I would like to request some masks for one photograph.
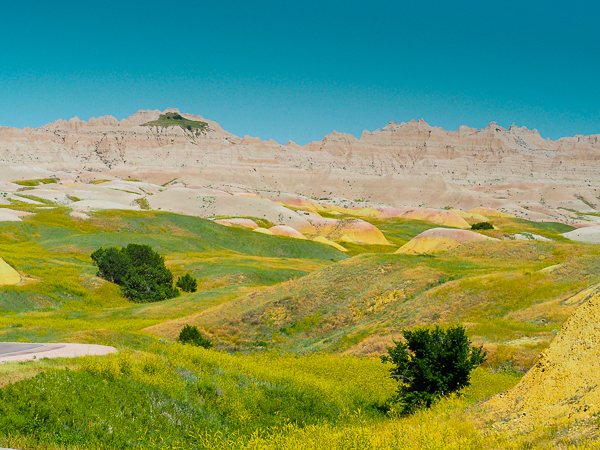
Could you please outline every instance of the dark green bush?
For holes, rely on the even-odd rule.
[[[98,277],[99,276],[122,287],[123,295],[133,301],[141,303],[148,302],[154,302],[176,297],[180,294],[173,285],[173,274],[165,267],[164,258],[152,250],[149,245],[129,244],[124,248],[109,247],[99,249],[91,254],[91,258],[98,267]]]
[[[437,325],[434,329],[420,328],[402,331],[405,342],[394,342],[395,346],[388,348],[388,354],[381,357],[382,361],[392,363],[391,376],[399,382],[397,394],[404,413],[410,413],[421,407],[429,407],[437,399],[458,391],[470,385],[470,372],[486,360],[486,354],[481,347],[471,347],[471,342],[466,335],[464,327],[457,325],[444,330]]]
[[[473,230],[490,230],[494,228],[493,226],[494,225],[489,222],[480,222],[472,225],[471,228]]]
[[[213,347],[213,343],[207,338],[203,336],[196,326],[191,326],[186,324],[181,330],[177,341],[184,344],[188,344],[202,347],[208,349]]]
[[[185,292],[197,292],[197,280],[188,273],[183,276],[178,278],[176,285],[180,289]]]

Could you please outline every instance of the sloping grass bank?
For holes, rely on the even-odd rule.
[[[335,356],[327,354],[297,355],[270,353],[231,356],[226,353],[178,345],[154,344],[141,353],[128,351],[104,357],[85,357],[70,361],[70,370],[46,367],[43,373],[0,389],[0,444],[24,448],[157,448],[256,449],[305,448],[421,448],[425,445],[439,444],[439,448],[459,448],[460,443],[479,449],[500,440],[479,431],[466,420],[466,408],[478,400],[513,386],[520,377],[510,374],[495,374],[479,369],[474,373],[473,384],[462,397],[443,400],[436,408],[409,418],[398,417],[386,404],[395,389],[395,382],[387,376],[387,368],[377,359]]]

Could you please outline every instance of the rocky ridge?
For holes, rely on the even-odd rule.
[[[391,122],[380,130],[364,131],[360,139],[348,134],[334,132],[305,146],[289,143],[282,145],[272,140],[265,141],[247,136],[240,138],[224,130],[215,122],[190,114],[180,114],[187,119],[207,122],[211,130],[199,135],[178,127],[148,127],[143,124],[156,120],[165,112],[180,112],[174,108],[163,111],[141,111],[121,121],[109,115],[84,121],[78,119],[60,120],[36,129],[0,127],[0,160],[5,167],[19,165],[56,171],[78,172],[84,177],[91,173],[126,174],[149,181],[163,183],[175,178],[186,183],[243,185],[253,189],[293,193],[316,197],[334,197],[438,208],[450,206],[466,209],[483,206],[506,210],[523,217],[540,218],[560,207],[593,213],[600,204],[597,169],[600,159],[600,135],[567,137],[554,141],[542,138],[537,131],[513,125],[507,130],[493,122],[483,130],[462,126],[454,132],[429,125],[422,120],[402,123]]]

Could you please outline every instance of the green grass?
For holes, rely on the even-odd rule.
[[[23,186],[37,186],[45,184],[50,184],[57,183],[57,179],[55,178],[43,178],[41,179],[21,180],[13,181],[13,183]]]
[[[220,339],[233,345],[271,347],[295,351],[329,350],[359,352],[381,351],[402,328],[425,324],[463,322],[474,324],[469,330],[472,337],[494,349],[494,345],[525,337],[549,342],[550,331],[559,327],[574,308],[556,302],[600,280],[600,249],[560,243],[529,243],[509,241],[494,243],[483,243],[460,247],[454,251],[431,256],[413,256],[381,254],[361,255],[288,282],[248,294],[219,308],[188,316],[185,320],[209,330]],[[149,329],[161,335],[173,336],[180,322],[174,322],[171,327],[166,323]],[[545,267],[561,263],[561,267],[551,272],[539,272]],[[523,354],[524,367],[531,362],[531,353]],[[582,247],[593,254],[580,254]],[[498,326],[488,326],[491,320]]]
[[[69,370],[59,369],[62,362],[58,360],[49,365],[41,361],[23,364],[19,367],[30,375],[43,371],[32,379],[18,381],[0,390],[0,444],[25,447],[75,445],[88,449],[101,448],[146,448],[156,446],[160,448],[246,448],[253,441],[253,448],[280,448],[277,441],[309,429],[328,434],[333,429],[360,426],[375,433],[382,427],[401,427],[406,419],[387,415],[383,407],[390,399],[396,387],[394,381],[387,377],[387,368],[379,360],[348,357],[334,357],[325,354],[300,356],[269,353],[231,356],[223,353],[179,345],[153,344],[142,352],[124,352],[118,355],[79,358],[70,362]],[[460,400],[452,398],[441,401],[437,411],[458,411],[483,398],[513,386],[520,378],[510,374],[495,374],[478,369],[474,374],[473,383]],[[373,435],[366,442],[376,443]],[[220,441],[228,446],[218,447]],[[270,435],[278,436],[273,442]]]
[[[347,257],[340,251],[317,243],[257,234],[248,230],[227,228],[203,219],[160,213],[132,212],[123,214],[110,212],[95,214],[89,222],[71,219],[65,207],[28,216],[23,222],[0,224],[0,255],[29,281],[23,285],[3,287],[0,296],[0,335],[4,339],[43,341],[50,336],[55,340],[67,339],[71,331],[92,331],[98,329],[135,332],[171,319],[202,311],[228,301],[253,289],[300,277]],[[166,261],[176,277],[190,271],[200,281],[200,292],[157,304],[152,307],[130,304],[121,296],[119,287],[96,278],[96,269],[89,257],[91,252],[106,245],[124,246],[131,242],[148,244],[166,257]]]
[[[140,207],[143,210],[149,210],[150,208],[150,206],[146,198],[139,198],[134,200]]]
[[[210,131],[208,123],[199,121],[193,121],[185,118],[177,113],[167,113],[160,116],[159,119],[143,124],[142,126],[166,128],[172,126],[176,126],[189,131],[198,131],[202,133]]]
[[[434,256],[415,257],[390,254],[397,247],[348,245],[350,256],[328,246],[284,237],[262,235],[242,228],[225,227],[200,218],[158,212],[128,211],[95,213],[88,222],[71,219],[68,209],[59,207],[29,216],[22,223],[0,223],[0,251],[6,261],[30,279],[26,285],[3,287],[0,302],[0,336],[43,341],[48,335],[66,340],[70,329],[86,333],[100,328],[116,332],[123,331],[173,337],[185,321],[202,326],[222,347],[277,348],[295,351],[321,350],[375,353],[382,351],[401,328],[422,324],[460,322],[472,323],[471,337],[492,347],[526,336],[548,342],[548,333],[563,322],[573,308],[554,303],[599,280],[600,266],[597,247],[567,242],[535,243],[508,241],[465,246]],[[116,286],[98,279],[88,254],[105,245],[124,246],[131,242],[147,244],[166,257],[166,263],[176,277],[188,272],[199,280],[200,292],[153,305],[131,305],[124,300]],[[386,232],[409,237],[429,226],[424,222],[385,220],[377,224]],[[543,274],[539,269],[561,263],[558,270]],[[553,232],[564,230],[555,224],[542,224]],[[506,324],[524,324],[519,327],[507,328]],[[17,317],[20,328],[11,328]],[[493,321],[497,326],[477,325]]]
[[[56,205],[53,201],[46,199],[33,195],[18,193],[20,194],[15,194],[15,196],[35,201],[41,203],[45,205]]]
[[[112,181],[113,180],[101,179],[97,179],[89,182],[89,184],[95,184],[93,185],[101,184],[103,183]]]
[[[256,224],[263,228],[267,228],[267,229],[272,227],[276,225],[265,218],[261,218],[252,216],[233,216],[219,215],[212,218],[217,219],[222,219],[241,218],[253,220]]]
[[[108,211],[91,214],[90,221],[72,220],[66,207],[42,210],[30,205],[10,206],[35,213],[22,221],[0,223],[0,255],[27,279],[22,285],[0,287],[0,341],[17,341],[97,343],[117,346],[121,354],[105,357],[0,365],[0,432],[0,446],[19,448],[331,448],[525,448],[549,442],[507,437],[501,433],[487,434],[475,427],[470,416],[478,401],[514,385],[574,309],[562,300],[600,280],[600,247],[559,240],[559,234],[571,228],[563,225],[506,219],[498,220],[497,236],[526,231],[552,237],[554,242],[521,242],[508,240],[470,244],[432,256],[391,255],[400,244],[436,225],[419,221],[367,219],[379,227],[394,246],[366,246],[347,244],[348,254],[315,242],[259,234],[243,228],[226,227],[195,217],[151,211]],[[489,351],[491,367],[505,371],[497,374],[478,369],[464,397],[445,399],[432,409],[408,418],[398,417],[387,403],[395,388],[385,366],[369,355],[381,354],[403,327],[456,323],[466,324],[470,337]],[[122,297],[117,286],[99,279],[88,254],[105,245],[124,246],[131,242],[149,244],[161,254],[176,277],[189,272],[199,280],[199,292],[152,304],[132,304]],[[213,351],[156,343],[159,336],[173,341],[184,324],[196,325],[217,344]],[[552,271],[540,272],[548,266],[558,266]]]

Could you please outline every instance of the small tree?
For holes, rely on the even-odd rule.
[[[202,347],[208,349],[213,347],[213,343],[207,338],[203,336],[196,326],[191,326],[186,324],[181,330],[177,341],[184,344],[188,344]]]
[[[178,278],[176,285],[180,289],[185,292],[197,292],[197,280],[188,273],[183,276]]]
[[[154,302],[177,297],[180,293],[173,285],[173,276],[170,270],[164,265],[164,258],[147,245],[129,244],[123,248],[110,247],[106,248],[100,248],[91,254],[91,258],[98,267],[98,276],[121,286],[123,295],[134,302]]]
[[[489,222],[480,222],[472,225],[471,228],[473,230],[490,230],[494,229],[493,224]]]
[[[486,352],[480,347],[472,347],[471,342],[466,335],[465,328],[460,325],[456,325],[445,330],[437,326],[433,329],[419,328],[412,330],[403,330],[402,334],[406,342],[394,342],[395,346],[388,348],[388,354],[381,357],[383,363],[391,362],[394,366],[391,370],[391,377],[395,378],[399,383],[397,394],[404,413],[409,413],[420,407],[429,407],[436,399],[458,391],[463,388],[470,385],[470,372],[486,360]]]

